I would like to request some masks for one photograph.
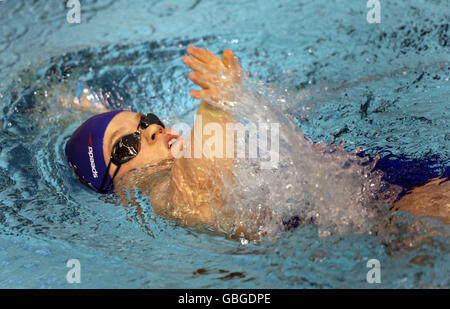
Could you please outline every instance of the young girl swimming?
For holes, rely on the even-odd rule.
[[[320,144],[316,145],[304,138],[301,131],[279,107],[265,102],[263,97],[252,92],[248,89],[241,65],[232,50],[224,50],[222,60],[206,49],[188,46],[187,51],[193,57],[187,56],[182,61],[193,70],[188,78],[203,89],[190,91],[192,97],[201,101],[190,137],[186,140],[177,132],[166,127],[156,115],[122,111],[108,111],[100,104],[95,109],[102,113],[90,118],[73,133],[66,146],[66,156],[75,173],[82,182],[99,193],[115,192],[125,204],[133,200],[133,189],[138,189],[149,196],[154,210],[157,214],[188,226],[201,226],[221,232],[233,238],[257,239],[266,235],[280,226],[295,226],[306,221],[329,226],[342,218],[346,218],[346,226],[358,230],[373,218],[373,210],[366,206],[375,202],[390,203],[393,210],[407,210],[416,215],[425,215],[437,218],[448,224],[450,207],[450,182],[440,179],[434,179],[421,188],[417,188],[396,203],[395,187],[386,199],[375,191],[379,186],[379,175],[368,176],[369,168],[363,167],[355,156],[345,153],[342,147],[328,147]],[[250,122],[276,124],[270,131],[275,134],[279,126],[280,159],[270,168],[261,168],[261,158],[244,158],[236,154],[239,146],[251,139],[252,135],[236,137],[237,124]],[[276,154],[278,140],[271,138],[271,149],[258,147],[258,153],[266,159]],[[88,108],[93,105],[85,95],[79,105]],[[334,208],[333,203],[349,206],[344,209]]]

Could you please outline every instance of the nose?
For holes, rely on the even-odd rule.
[[[157,142],[158,138],[159,135],[164,133],[164,128],[161,126],[157,124],[152,124],[144,130],[142,132],[142,136],[149,144],[153,144]]]

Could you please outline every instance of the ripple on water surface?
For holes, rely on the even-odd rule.
[[[232,46],[254,79],[260,79],[280,90],[287,86],[290,94],[291,114],[307,136],[329,142],[331,136],[346,141],[347,151],[362,145],[369,153],[381,153],[380,168],[390,172],[390,182],[409,186],[422,182],[424,175],[432,177],[448,173],[448,113],[444,107],[448,105],[448,17],[431,20],[410,9],[408,17],[403,17],[403,9],[394,9],[388,13],[399,21],[394,27],[368,31],[368,24],[357,28],[351,22],[337,21],[343,8],[337,7],[329,32],[318,31],[307,18],[295,29],[266,20],[271,29],[255,22],[261,32],[242,32],[238,35],[220,34],[121,44],[113,44],[63,53],[48,60],[45,64],[19,72],[17,78],[6,85],[1,85],[2,128],[0,137],[0,264],[8,266],[0,281],[3,287],[65,287],[65,262],[71,258],[80,258],[83,266],[83,284],[87,287],[178,287],[188,284],[192,287],[365,287],[366,263],[369,258],[379,258],[383,271],[383,287],[448,287],[448,228],[438,222],[424,218],[416,219],[401,213],[394,216],[396,227],[388,236],[350,233],[319,238],[317,226],[306,225],[292,232],[286,232],[275,242],[243,245],[219,237],[183,228],[174,223],[157,217],[142,196],[141,211],[115,206],[111,198],[99,198],[76,181],[65,161],[63,147],[70,134],[88,116],[81,112],[57,109],[58,100],[69,100],[80,80],[105,98],[113,108],[124,108],[146,112],[157,110],[164,120],[193,119],[196,103],[188,97],[189,83],[181,60],[187,45],[194,44],[207,47],[217,52]],[[6,57],[2,57],[1,68],[10,68],[24,60],[10,45],[35,31],[24,23],[13,28],[1,27],[0,49]],[[291,15],[333,9],[334,3],[324,7],[308,2],[297,7]],[[175,16],[177,11],[191,8],[168,6],[156,5],[154,14],[164,18]],[[411,249],[405,249],[434,229],[441,233]],[[26,8],[21,1],[11,1],[15,7],[6,14],[25,14]],[[48,23],[59,23],[58,15],[49,14],[38,17]],[[89,4],[100,9],[87,14],[101,14],[101,7],[109,2],[93,1]],[[402,169],[392,173],[393,161]],[[144,227],[141,221],[142,212],[148,219]],[[305,35],[286,36],[287,29],[293,33]],[[203,1],[191,10],[201,9]]]

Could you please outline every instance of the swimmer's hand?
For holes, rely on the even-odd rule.
[[[224,51],[222,60],[211,52],[205,49],[191,46],[186,51],[194,57],[187,56],[183,58],[184,63],[191,68],[194,72],[189,74],[188,78],[203,89],[190,91],[191,96],[196,99],[202,100],[214,106],[223,107],[229,107],[234,105],[236,100],[237,95],[241,89],[241,82],[242,68],[238,59],[232,51],[228,49]]]

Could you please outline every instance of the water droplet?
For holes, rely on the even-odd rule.
[[[248,244],[248,240],[244,238],[241,238],[240,241],[242,245],[247,245]]]

